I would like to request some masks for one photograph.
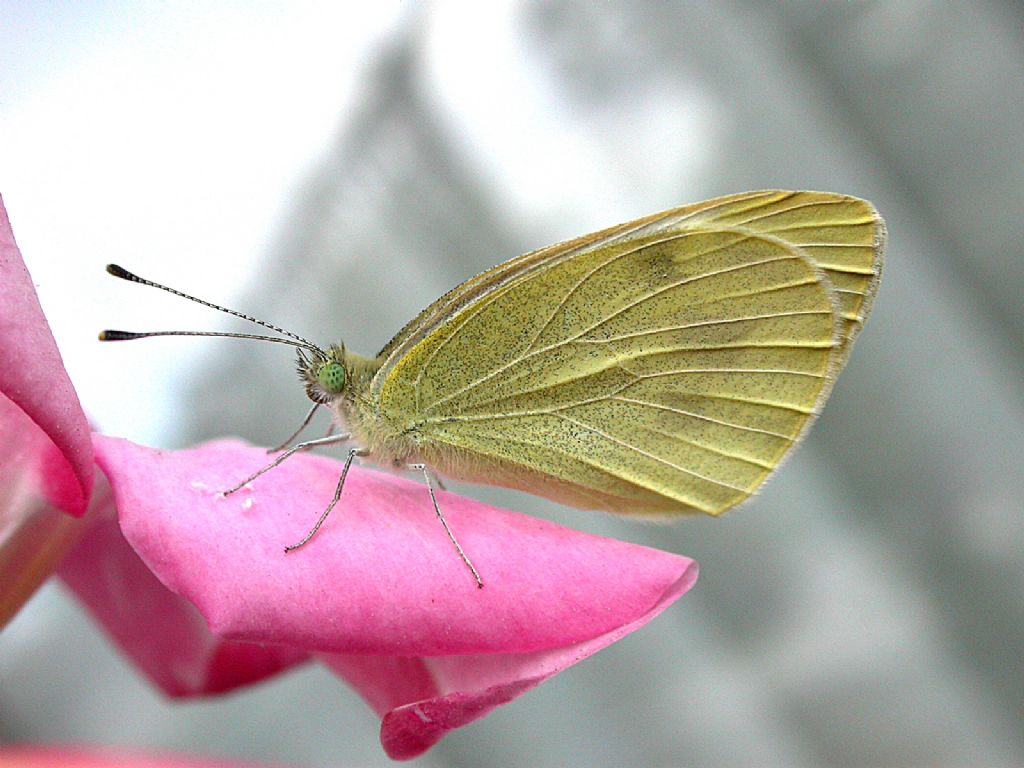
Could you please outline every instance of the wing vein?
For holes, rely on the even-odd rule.
[[[675,233],[661,239],[643,243],[635,248],[612,256],[594,267],[587,273],[579,278],[569,291],[563,296],[552,310],[547,319],[540,327],[527,347],[525,352],[529,353],[534,350],[534,346],[541,337],[559,311],[564,307],[570,298],[596,274],[620,259],[634,254],[640,249],[654,245],[658,245],[688,236],[692,233]]]
[[[812,200],[781,208],[756,216],[747,219],[730,221],[728,226],[742,226],[753,222],[765,220],[777,215],[788,213],[805,208],[822,206],[827,205],[835,205],[848,202],[848,200]]]
[[[700,216],[704,216],[726,208],[735,207],[742,196],[730,196],[722,199],[714,205],[694,210],[684,216],[678,218],[675,222],[679,223]],[[752,201],[757,201],[743,211],[753,211],[771,204],[780,203],[795,197],[798,193],[790,191],[779,197],[775,197],[774,193],[767,191],[755,197],[749,197],[743,202]],[[722,228],[730,228],[727,226]]]
[[[663,287],[636,300],[613,312],[566,341],[574,341],[599,326],[646,301],[650,300],[667,291],[705,279],[749,268],[771,263],[796,259],[800,257],[787,255],[783,257],[775,257],[755,262],[750,262],[701,274],[697,276],[678,281]],[[727,298],[737,298],[770,292],[770,290],[756,290],[751,292],[725,295],[717,297],[717,301]],[[715,249],[705,253],[712,253],[719,249]]]
[[[816,242],[809,242],[805,243],[801,243],[796,246],[802,249],[807,248],[843,248],[866,249],[873,250],[873,246],[869,244],[857,243]]]
[[[586,430],[593,432],[619,446],[683,473],[704,481],[739,492],[747,494],[749,490],[729,483],[706,476],[692,470],[687,469],[667,460],[652,454],[592,426],[562,414],[555,414],[560,418]],[[636,484],[635,480],[624,478]]]
[[[782,227],[772,228],[771,234],[782,232],[805,229],[838,228],[857,226],[874,223],[873,219],[868,218],[861,220],[829,221],[820,221],[808,222]],[[793,244],[794,247],[801,248],[801,244]]]
[[[708,445],[703,444],[695,440],[671,434],[659,429],[651,429],[661,436],[728,459],[732,459],[753,466],[770,471],[772,466],[752,458],[718,449]]]
[[[542,442],[519,439],[505,436],[501,439],[511,443],[528,448],[541,447],[558,453],[572,460],[639,488],[667,499],[688,505],[698,511],[708,514],[714,514],[715,510],[694,500],[682,501],[674,496],[669,496],[659,489],[653,487],[648,483],[639,482],[635,479],[628,478],[596,462],[589,457],[576,455],[567,451],[559,445]],[[565,482],[570,482],[556,475],[548,475]],[[587,491],[602,492],[598,489],[587,488]],[[743,492],[749,495],[749,490]]]
[[[607,399],[636,404],[681,415],[716,424],[749,432],[763,434],[792,441],[792,436],[770,430],[740,424],[712,417],[683,409],[628,397],[623,397],[616,394],[602,399]]]
[[[792,375],[818,379],[828,378],[824,375],[810,372],[784,369],[731,368],[696,368],[694,369],[679,369],[639,375],[638,378],[644,380],[652,378],[682,374],[725,373],[740,373],[784,375]]]
[[[741,322],[786,317],[814,315],[832,316],[831,312],[819,310],[808,310],[806,311],[796,311],[772,313],[757,315],[701,321],[626,334],[599,339],[576,339],[580,343],[594,343],[601,344],[660,333],[709,326],[724,325]],[[858,293],[854,291],[847,291],[851,293]]]

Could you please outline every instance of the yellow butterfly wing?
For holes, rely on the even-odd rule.
[[[426,309],[383,350],[384,363],[374,380],[383,419],[418,443],[422,458],[450,477],[519,488],[574,505],[628,513],[721,513],[754,493],[812,421],[869,310],[880,272],[884,230],[876,211],[862,200],[823,193],[761,192],[723,198],[658,214],[520,257],[468,281]]]

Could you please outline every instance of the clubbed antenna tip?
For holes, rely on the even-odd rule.
[[[116,277],[127,280],[138,280],[137,276],[116,264],[108,264],[106,267],[106,271],[110,274]]]
[[[98,337],[100,341],[117,341],[132,340],[144,335],[144,334],[130,332],[124,331],[107,329],[100,332]]]

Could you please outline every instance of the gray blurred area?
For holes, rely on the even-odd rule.
[[[1024,14],[1015,3],[661,3],[578,2],[513,3],[507,18],[515,59],[503,63],[536,84],[536,102],[565,144],[588,147],[595,201],[574,180],[537,187],[540,213],[497,142],[480,141],[423,60],[440,32],[432,4],[418,5],[367,67],[361,103],[343,122],[279,230],[276,247],[242,307],[324,344],[339,341],[372,355],[422,307],[461,281],[518,253],[664,208],[749,188],[824,189],[863,196],[876,203],[889,225],[888,260],[875,310],[828,405],[804,445],[756,499],[722,519],[653,526],[564,509],[527,495],[472,487],[459,491],[574,527],[686,554],[702,564],[699,586],[651,625],[482,721],[452,735],[418,762],[423,765],[654,766],[1024,766],[1024,471],[1024,34]],[[323,671],[307,670],[220,702],[142,707],[161,746],[204,744],[204,753],[307,766],[388,764],[375,740],[376,720],[353,694]],[[195,385],[180,444],[231,433],[269,445],[291,433],[307,407],[285,351],[225,343]],[[551,136],[511,111],[500,89],[473,98],[505,117],[509,132],[544,142]],[[8,738],[53,737],[39,724],[3,716]],[[678,140],[651,141],[678,114]],[[107,684],[100,671],[84,670],[81,687]],[[107,674],[132,676],[115,658]],[[679,157],[697,139],[697,161]],[[105,738],[82,730],[70,738]],[[469,23],[459,35],[482,34]]]

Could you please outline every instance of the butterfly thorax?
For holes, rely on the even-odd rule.
[[[330,408],[339,427],[352,436],[353,444],[368,450],[371,457],[380,464],[403,463],[415,458],[417,446],[414,441],[398,428],[391,429],[371,394],[372,379],[384,362],[383,358],[369,358],[353,353],[339,345],[330,347],[322,356],[313,357],[300,355],[299,372],[311,400]]]

